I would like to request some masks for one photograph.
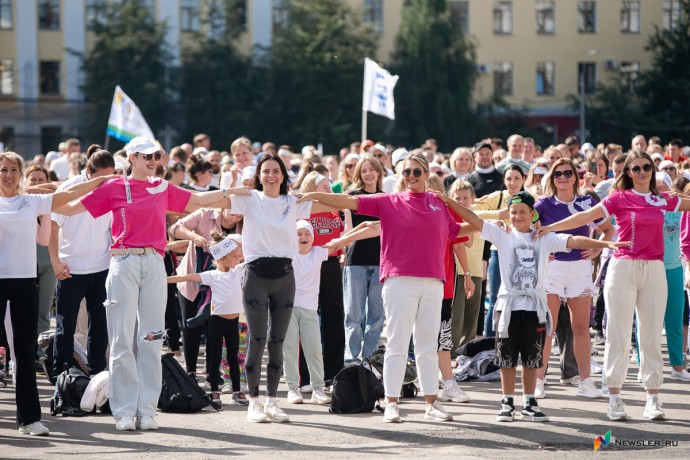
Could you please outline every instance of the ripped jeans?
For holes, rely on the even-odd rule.
[[[144,338],[148,333],[164,331],[164,321],[167,293],[166,274],[162,256],[158,252],[139,255],[118,255],[111,258],[110,268],[106,282],[106,312],[110,349],[109,405],[115,418],[130,416],[155,416],[161,390],[162,378],[161,359],[162,339],[148,340]]]
[[[272,397],[276,396],[280,377],[283,369],[283,344],[291,320],[295,293],[295,282],[293,270],[283,277],[275,279],[264,278],[256,274],[251,266],[247,264],[242,282],[243,301],[248,327],[248,350],[245,364],[250,397],[259,397],[262,358],[266,345],[268,345],[267,384],[266,395]]]

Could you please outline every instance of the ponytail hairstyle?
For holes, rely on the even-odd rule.
[[[86,168],[91,175],[99,170],[110,168],[115,168],[115,163],[114,156],[106,150],[100,149],[100,145],[92,144],[87,151],[87,159]],[[91,148],[96,147],[95,150]]]

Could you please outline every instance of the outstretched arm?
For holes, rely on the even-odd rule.
[[[192,192],[191,196],[184,211],[191,213],[202,207],[219,208],[230,208],[230,200],[228,197],[232,195],[241,195],[246,196],[251,194],[246,187],[235,187],[223,190],[219,190],[207,192]]]
[[[90,192],[102,183],[110,179],[117,177],[116,175],[107,175],[99,177],[81,183],[75,184],[64,190],[54,193],[52,200],[51,211],[55,211],[62,207],[71,201],[75,200]],[[85,208],[80,211],[83,212]]]
[[[598,240],[586,237],[580,236],[570,236],[567,242],[566,247],[570,249],[604,248],[617,249],[615,248],[626,246],[631,246],[631,242],[615,242]]]
[[[587,224],[595,220],[605,218],[606,216],[603,206],[597,205],[587,210],[573,214],[570,216],[560,221],[550,225],[542,226],[535,230],[533,239],[551,232],[570,230]]]
[[[201,282],[201,278],[199,274],[195,273],[191,273],[193,274],[168,276],[167,279],[167,283],[169,284],[181,282],[189,282],[187,281],[196,282]]]
[[[473,227],[480,231],[482,230],[484,221],[480,218],[471,210],[461,205],[441,192],[435,192],[436,196],[440,199],[453,211]],[[461,230],[458,236],[465,236],[469,233],[468,229]]]
[[[311,192],[302,194],[298,201],[301,202],[311,200],[316,201],[330,207],[335,208],[335,210],[339,210],[348,209],[354,211],[358,211],[358,202],[356,197],[348,194],[340,194],[317,192]],[[312,212],[316,212],[313,207]],[[326,209],[329,211],[333,209]]]

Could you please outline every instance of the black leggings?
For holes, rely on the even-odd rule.
[[[227,352],[227,360],[229,365],[230,375],[232,382],[233,392],[240,392],[240,371],[238,359],[239,341],[238,318],[228,319],[215,315],[211,315],[208,324],[208,331],[206,349],[206,355],[208,363],[208,370],[211,389],[214,392],[218,390],[218,385],[221,381],[219,368],[221,363],[223,339],[225,341]]]
[[[186,323],[186,320],[195,317],[197,313],[197,300],[201,294],[200,292],[193,301],[186,299],[183,294],[178,291],[178,298],[182,314],[183,321],[183,328],[182,333],[184,346],[183,350],[185,359],[187,372],[192,372],[196,373],[198,358],[202,334],[206,332],[207,324],[193,328],[189,328]]]
[[[249,390],[251,397],[258,397],[261,374],[261,360],[268,340],[267,387],[266,394],[270,397],[276,396],[283,365],[283,343],[290,323],[295,293],[295,282],[292,270],[286,275],[280,278],[270,279],[258,276],[251,265],[247,265],[242,283],[243,299],[248,328],[248,349],[245,365]]]

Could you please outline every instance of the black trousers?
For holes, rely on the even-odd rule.
[[[74,348],[74,337],[81,300],[86,298],[86,307],[88,315],[88,325],[87,348],[89,374],[94,375],[106,369],[106,352],[108,344],[108,335],[106,313],[104,305],[106,298],[106,280],[108,273],[107,269],[99,272],[88,274],[75,274],[64,280],[57,281],[57,326],[53,348],[53,369],[56,376],[62,372],[65,364],[71,367],[77,365],[73,358]]]
[[[195,299],[191,301],[187,299],[178,291],[177,296],[181,308],[183,323],[182,335],[184,343],[184,354],[187,372],[197,373],[197,364],[201,340],[201,336],[207,331],[207,321],[204,325],[193,328],[189,328],[186,323],[187,319],[195,317],[197,313],[197,301],[202,294],[200,292]]]
[[[165,327],[167,334],[167,343],[171,351],[179,351],[181,346],[180,339],[181,335],[180,316],[181,318],[179,303],[177,299],[177,290],[175,284],[168,284],[168,291],[165,315]],[[175,268],[173,258],[170,252],[166,252],[164,259],[165,269],[168,276],[174,274]]]
[[[222,353],[223,340],[225,340],[227,351],[227,360],[229,365],[230,375],[232,380],[233,392],[240,392],[240,371],[238,359],[239,343],[239,339],[238,318],[228,319],[215,315],[211,315],[208,325],[208,330],[206,350],[206,355],[208,363],[208,368],[209,380],[212,392],[218,391],[219,382],[223,382],[220,376],[220,368]]]
[[[27,425],[41,420],[41,410],[37,387],[35,364],[35,348],[37,341],[38,302],[38,292],[36,278],[16,278],[12,279],[0,279],[0,317],[4,320],[9,301],[10,314],[13,333],[13,347],[15,354],[14,372],[16,376],[16,386],[17,424],[22,425]]]

